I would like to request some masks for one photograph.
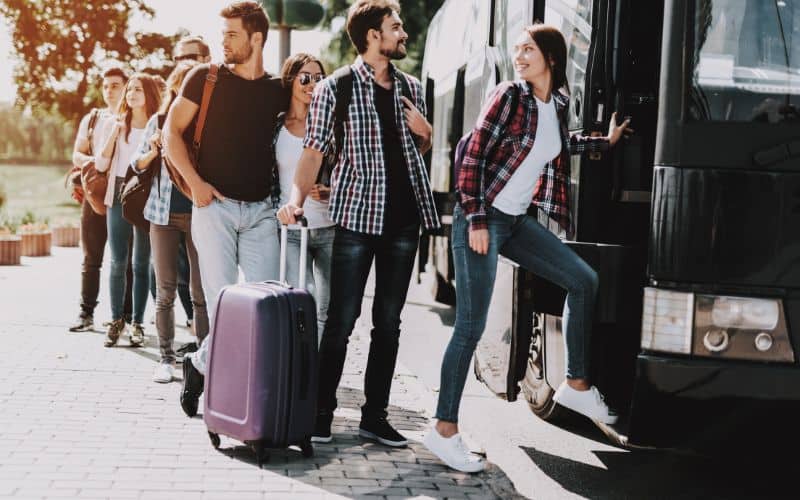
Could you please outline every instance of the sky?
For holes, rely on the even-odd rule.
[[[218,14],[222,7],[231,0],[146,0],[146,3],[156,11],[154,20],[139,18],[132,19],[132,28],[169,34],[173,33],[179,28],[186,28],[193,34],[202,35],[211,47],[213,61],[221,61],[221,19]],[[12,76],[14,62],[10,34],[10,27],[0,18],[0,103],[13,101],[15,94]],[[303,51],[318,54],[331,38],[328,34],[315,31],[293,31],[291,53]],[[278,73],[278,33],[270,33],[265,50],[265,65],[268,72]]]

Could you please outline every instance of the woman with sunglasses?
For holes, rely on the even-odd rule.
[[[281,193],[273,193],[273,200],[283,205],[288,202],[298,161],[303,150],[303,141],[306,129],[306,119],[314,88],[326,76],[321,62],[315,57],[302,52],[288,58],[282,67],[281,77],[284,88],[292,90],[288,112],[279,115],[273,140],[276,159],[278,182],[272,183]],[[317,306],[318,332],[322,331],[326,320],[329,300],[330,271],[333,241],[335,232],[334,223],[328,215],[328,201],[331,187],[325,185],[328,174],[318,179],[303,207],[309,228],[308,253],[306,273],[308,290],[315,298]],[[297,226],[290,226],[287,253],[287,281],[293,285],[298,285],[299,273],[300,234]],[[323,167],[320,172],[331,171]]]

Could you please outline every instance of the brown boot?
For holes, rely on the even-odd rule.
[[[125,324],[124,320],[120,318],[116,320],[111,321],[108,327],[104,343],[104,347],[111,347],[115,345],[120,336],[125,330]]]

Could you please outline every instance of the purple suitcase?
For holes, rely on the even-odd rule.
[[[283,225],[281,233],[281,282],[246,283],[226,287],[220,292],[212,333],[208,368],[205,380],[205,401],[204,420],[213,444],[218,447],[220,434],[242,441],[255,451],[259,464],[268,459],[267,449],[299,445],[304,457],[313,456],[313,448],[310,440],[315,422],[318,366],[316,305],[311,294],[303,288],[292,288],[285,283],[286,229]],[[301,234],[300,285],[305,285],[305,264],[308,230],[303,227]]]

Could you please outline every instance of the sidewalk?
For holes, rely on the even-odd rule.
[[[407,449],[395,450],[360,440],[357,436],[364,370],[369,339],[368,314],[362,316],[353,335],[339,395],[340,406],[334,421],[334,442],[328,445],[315,445],[315,458],[304,460],[296,450],[273,450],[270,462],[259,469],[250,450],[224,437],[219,452],[211,446],[201,417],[187,419],[178,405],[180,382],[154,384],[150,378],[158,356],[154,325],[146,325],[147,343],[143,349],[102,348],[102,332],[69,334],[65,325],[77,314],[76,300],[79,287],[80,250],[76,248],[55,248],[52,258],[23,258],[23,267],[0,267],[0,466],[0,498],[184,498],[197,499],[407,497],[487,499],[516,497],[511,482],[496,465],[476,476],[449,471],[419,443],[427,427],[432,396],[414,375],[399,364],[393,387],[389,419],[412,441]],[[95,325],[109,318],[105,286]],[[179,329],[178,342],[190,339],[186,329]],[[178,305],[175,319],[183,318]]]

